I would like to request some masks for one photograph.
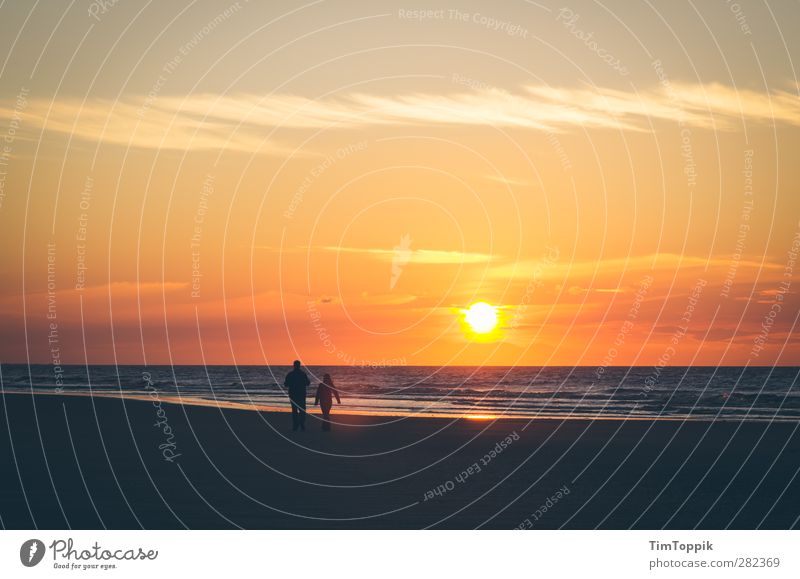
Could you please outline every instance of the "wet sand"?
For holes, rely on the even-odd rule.
[[[410,418],[335,414],[333,432],[321,432],[318,416],[309,416],[306,432],[292,432],[289,413],[98,397],[14,394],[0,396],[0,519],[4,528],[265,528],[485,528],[582,529],[605,528],[793,528],[800,518],[800,434],[797,423],[554,420]]]

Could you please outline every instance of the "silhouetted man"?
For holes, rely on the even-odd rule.
[[[287,375],[285,379],[284,384],[288,391],[292,412],[293,431],[301,430],[305,430],[306,402],[307,388],[310,383],[309,379],[305,372],[301,369],[301,364],[299,360],[295,360],[293,364],[293,369]]]

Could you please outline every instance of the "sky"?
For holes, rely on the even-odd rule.
[[[798,78],[800,7],[796,2],[536,2],[513,0],[497,5],[485,2],[175,2],[51,0],[0,4],[0,361],[54,364],[287,364],[297,357],[309,364],[406,365],[796,365],[800,235],[800,86]],[[464,310],[477,301],[495,305],[500,325],[488,335],[477,335],[464,324]]]

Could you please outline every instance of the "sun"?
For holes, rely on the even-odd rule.
[[[478,302],[471,305],[465,312],[465,320],[472,331],[478,334],[487,334],[496,328],[498,321],[498,315],[497,308],[485,302]]]

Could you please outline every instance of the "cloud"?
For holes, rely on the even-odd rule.
[[[619,288],[589,288],[573,285],[567,290],[570,295],[579,295],[586,294],[590,292],[603,293],[624,293],[626,290]]]
[[[618,278],[621,274],[660,272],[673,272],[679,270],[727,271],[731,264],[730,257],[703,257],[670,253],[658,253],[625,257],[601,258],[594,260],[575,260],[563,259],[550,263],[545,263],[540,260],[529,260],[495,265],[490,270],[489,275],[494,278],[507,279],[529,279],[535,274],[538,279],[556,281],[567,279],[604,278]],[[783,269],[782,265],[774,263],[743,259],[736,264],[739,271],[747,269],[765,276],[770,272],[775,273]]]
[[[21,114],[23,128],[34,132],[37,138],[39,130],[68,135],[80,140],[148,149],[179,150],[217,150],[225,148],[251,152],[259,151],[274,154],[286,154],[290,148],[264,138],[264,134],[253,130],[254,126],[244,125],[240,128],[229,119],[212,115],[205,118],[194,111],[205,106],[207,113],[213,113],[213,98],[207,94],[187,98],[185,108],[175,98],[148,108],[146,98],[131,98],[114,101],[103,99],[85,101],[70,98],[55,100],[31,99]],[[16,113],[9,103],[0,103],[0,119],[11,119]]]
[[[485,174],[482,176],[488,180],[492,181],[508,186],[531,186],[535,184],[531,181],[527,180],[503,175],[497,175]]]
[[[766,93],[730,87],[716,83],[702,86],[702,90],[698,91],[695,86],[684,84],[674,85],[674,95],[682,108],[701,113],[705,111],[717,115],[730,117],[729,120],[745,120],[784,123],[800,126],[800,96],[782,90]]]
[[[485,263],[490,261],[494,258],[488,254],[453,251],[418,249],[412,249],[409,263],[438,265],[455,264],[468,264]],[[371,256],[390,262],[396,255],[396,251],[392,249],[383,249],[325,246],[320,246],[315,249],[330,252],[356,254]]]
[[[30,99],[21,115],[27,129],[52,131],[85,140],[152,149],[209,150],[226,149],[280,155],[288,155],[293,148],[269,134],[272,129],[311,130],[325,128],[355,129],[370,126],[414,125],[472,125],[563,132],[571,128],[649,131],[648,120],[674,121],[679,118],[686,126],[720,130],[735,130],[743,122],[774,122],[800,126],[800,100],[796,94],[779,90],[764,92],[738,89],[716,83],[704,84],[673,83],[636,92],[604,88],[525,86],[513,93],[493,88],[449,93],[422,93],[380,94],[350,93],[322,99],[283,94],[193,94],[185,97],[165,96],[128,96],[118,100],[65,98],[54,100]],[[0,119],[9,120],[20,114],[11,100],[0,102]]]

